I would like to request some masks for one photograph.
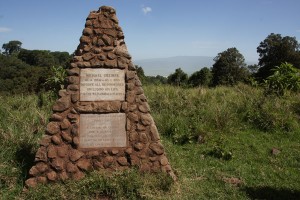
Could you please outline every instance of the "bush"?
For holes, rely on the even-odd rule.
[[[271,94],[273,93],[280,96],[284,95],[288,91],[299,92],[300,90],[300,70],[294,67],[292,64],[286,62],[279,65],[281,66],[277,66],[271,71],[273,71],[273,75],[269,76],[266,81],[265,84],[266,93]]]
[[[46,80],[45,85],[56,94],[57,94],[59,90],[63,89],[65,84],[66,80],[65,80],[67,76],[66,69],[61,66],[57,66],[59,67],[52,66],[51,69],[51,76],[49,76]]]

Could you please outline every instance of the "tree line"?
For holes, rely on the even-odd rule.
[[[30,50],[22,48],[22,42],[16,40],[7,42],[1,46],[4,51],[0,54],[0,93],[38,93],[44,91],[53,89],[53,85],[48,84],[47,80],[55,75],[55,69],[59,67],[66,69],[71,58],[71,55],[67,52],[60,52],[58,51],[52,52],[48,50]]]
[[[300,75],[299,71],[300,67],[300,45],[295,37],[285,36],[278,34],[271,33],[261,42],[257,48],[257,52],[259,55],[258,63],[254,65],[246,65],[244,57],[235,47],[230,48],[218,54],[214,59],[214,63],[212,67],[204,67],[189,76],[180,68],[176,68],[175,72],[166,77],[160,76],[145,76],[142,66],[136,66],[136,70],[138,75],[144,84],[170,84],[178,86],[188,86],[193,87],[204,86],[233,85],[242,82],[258,85],[262,83],[268,83],[270,88],[300,88]],[[35,93],[56,88],[58,90],[65,74],[65,71],[72,56],[67,52],[52,52],[48,50],[29,50],[22,48],[22,42],[16,41],[10,41],[2,46],[3,51],[0,55],[0,92],[21,93]]]
[[[215,62],[211,68],[205,67],[195,72],[189,76],[180,68],[177,68],[174,73],[165,78],[159,77],[147,77],[145,76],[141,67],[137,67],[140,76],[147,84],[153,80],[157,83],[167,83],[178,86],[189,86],[194,87],[203,86],[234,85],[240,82],[254,84],[271,83],[277,85],[276,87],[280,87],[279,85],[285,84],[287,88],[291,88],[290,84],[294,85],[294,88],[300,88],[300,53],[299,49],[300,45],[295,37],[285,36],[284,37],[279,34],[270,33],[257,47],[257,52],[259,56],[258,64],[250,65],[246,65],[244,57],[235,47],[230,48],[218,54],[214,59]],[[275,83],[275,80],[281,80],[285,83]]]

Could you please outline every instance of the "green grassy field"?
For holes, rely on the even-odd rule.
[[[64,183],[50,184],[31,189],[27,193],[22,192],[27,173],[33,161],[35,152],[38,147],[38,141],[42,136],[49,117],[51,113],[51,106],[55,99],[48,94],[21,96],[0,96],[0,199],[102,199],[107,196],[113,199],[300,199],[300,94],[288,94],[282,97],[270,96],[265,96],[262,90],[244,85],[239,85],[234,87],[219,87],[210,89],[204,88],[186,89],[168,86],[144,86],[144,89],[170,161],[179,181],[175,183],[164,174],[139,174],[136,169],[110,174],[103,172],[92,172],[84,179],[80,181],[68,181]]]

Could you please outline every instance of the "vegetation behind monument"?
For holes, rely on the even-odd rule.
[[[56,87],[53,83],[49,84],[46,83],[48,78],[55,76],[55,70],[52,69],[57,67],[66,68],[70,60],[70,56],[68,52],[53,52],[46,50],[29,50],[21,48],[22,43],[19,41],[11,41],[2,45],[2,47],[5,51],[0,56],[0,93],[9,93],[13,94],[24,93],[22,94],[31,93],[38,93],[43,91],[52,90]]]
[[[136,66],[138,75],[144,84],[164,84],[168,83],[172,85],[181,86],[189,86],[194,87],[203,86],[234,85],[240,82],[249,83],[253,85],[261,84],[264,87],[269,88],[269,86],[264,84],[268,77],[273,75],[277,67],[286,62],[291,64],[295,69],[300,69],[300,59],[299,44],[296,38],[288,36],[283,37],[279,34],[272,33],[256,47],[259,54],[259,60],[258,65],[246,65],[243,55],[234,47],[228,49],[218,54],[214,60],[215,62],[212,68],[205,67],[189,76],[178,66],[178,69],[167,77],[159,76],[145,76],[142,66]],[[0,93],[38,93],[42,91],[53,90],[57,91],[63,83],[62,79],[63,71],[67,66],[71,57],[68,52],[53,52],[46,50],[28,50],[22,48],[22,42],[14,40],[2,45],[4,51],[0,56]],[[297,70],[293,72],[295,76],[299,76]]]

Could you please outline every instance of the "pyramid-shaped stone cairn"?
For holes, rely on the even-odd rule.
[[[116,170],[122,170],[135,166],[141,171],[161,171],[169,173],[174,179],[175,177],[167,158],[155,124],[151,115],[149,106],[136,71],[126,47],[122,30],[118,23],[115,10],[111,7],[103,6],[97,11],[92,11],[87,18],[84,30],[78,47],[68,70],[68,84],[65,90],[59,92],[60,97],[53,106],[53,113],[47,126],[45,135],[42,139],[35,157],[35,164],[29,171],[30,177],[26,182],[26,186],[33,187],[40,183],[44,183],[70,179],[79,179],[84,177],[86,171],[99,169]]]

